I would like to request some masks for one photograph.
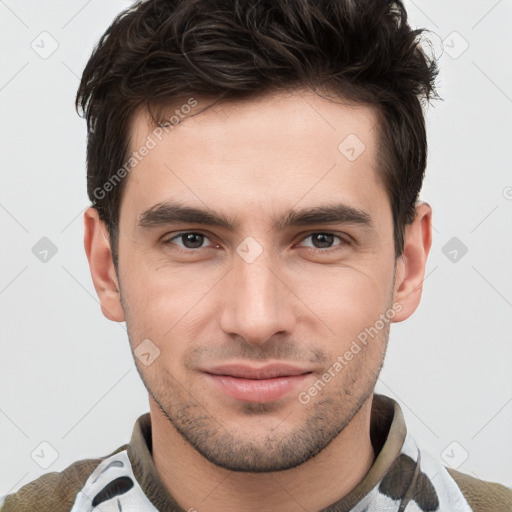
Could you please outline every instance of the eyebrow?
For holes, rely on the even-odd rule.
[[[154,228],[170,224],[179,223],[201,224],[211,226],[221,227],[231,231],[236,231],[240,226],[240,222],[236,219],[229,219],[224,215],[209,208],[204,209],[186,206],[175,202],[164,201],[153,206],[142,213],[139,218],[139,226],[146,229]],[[273,230],[281,230],[293,226],[305,226],[318,224],[339,223],[361,225],[368,228],[374,228],[371,216],[367,212],[343,203],[337,203],[289,211],[282,217],[272,217]]]

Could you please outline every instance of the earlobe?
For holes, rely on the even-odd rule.
[[[393,322],[400,322],[410,317],[418,307],[421,297],[426,264],[432,241],[432,230],[431,226],[432,216],[432,208],[426,203],[422,203],[416,206],[416,217],[412,224],[405,226],[404,251],[397,261],[395,275],[394,304],[400,305],[400,310],[394,317]]]
[[[119,285],[113,262],[108,232],[104,222],[100,220],[97,210],[91,207],[84,212],[84,246],[87,257],[94,286],[100,301],[102,311],[105,317],[113,321],[120,322],[124,321],[124,313],[121,305],[119,289]]]

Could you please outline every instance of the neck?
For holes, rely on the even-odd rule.
[[[372,400],[372,395],[341,433],[323,450],[310,460],[292,469],[269,473],[251,473],[233,472],[210,463],[181,437],[155,403],[150,399],[153,448],[153,457],[156,468],[165,487],[185,511],[216,512],[268,512],[278,510],[286,512],[300,512],[325,508],[344,497],[364,478],[374,461],[375,455],[370,438],[370,417]]]

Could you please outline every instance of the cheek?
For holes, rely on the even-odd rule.
[[[216,284],[224,273],[214,268],[207,272],[204,268],[184,265],[180,267],[167,265],[163,262],[149,262],[149,258],[132,253],[132,257],[120,264],[123,300],[125,304],[125,316],[132,343],[135,348],[143,339],[149,339],[156,344],[166,360],[171,357],[175,360],[191,346],[185,346],[197,338],[196,328],[202,317],[207,314],[204,308],[208,305],[204,297],[210,297],[210,304],[213,299]]]
[[[303,273],[300,278],[291,287],[310,309],[315,314],[338,336],[345,338],[356,334],[368,325],[372,325],[375,321],[390,305],[392,278],[388,272],[381,271],[377,266],[369,269],[353,267],[325,268],[318,272],[307,274]]]

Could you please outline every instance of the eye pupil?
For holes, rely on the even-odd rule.
[[[318,248],[323,248],[332,246],[334,235],[331,234],[319,233],[312,236],[313,244]],[[315,242],[319,241],[319,245]]]
[[[204,236],[204,235],[197,233],[190,233],[182,235],[182,237],[185,247],[193,249],[198,248],[200,248],[203,242]]]

